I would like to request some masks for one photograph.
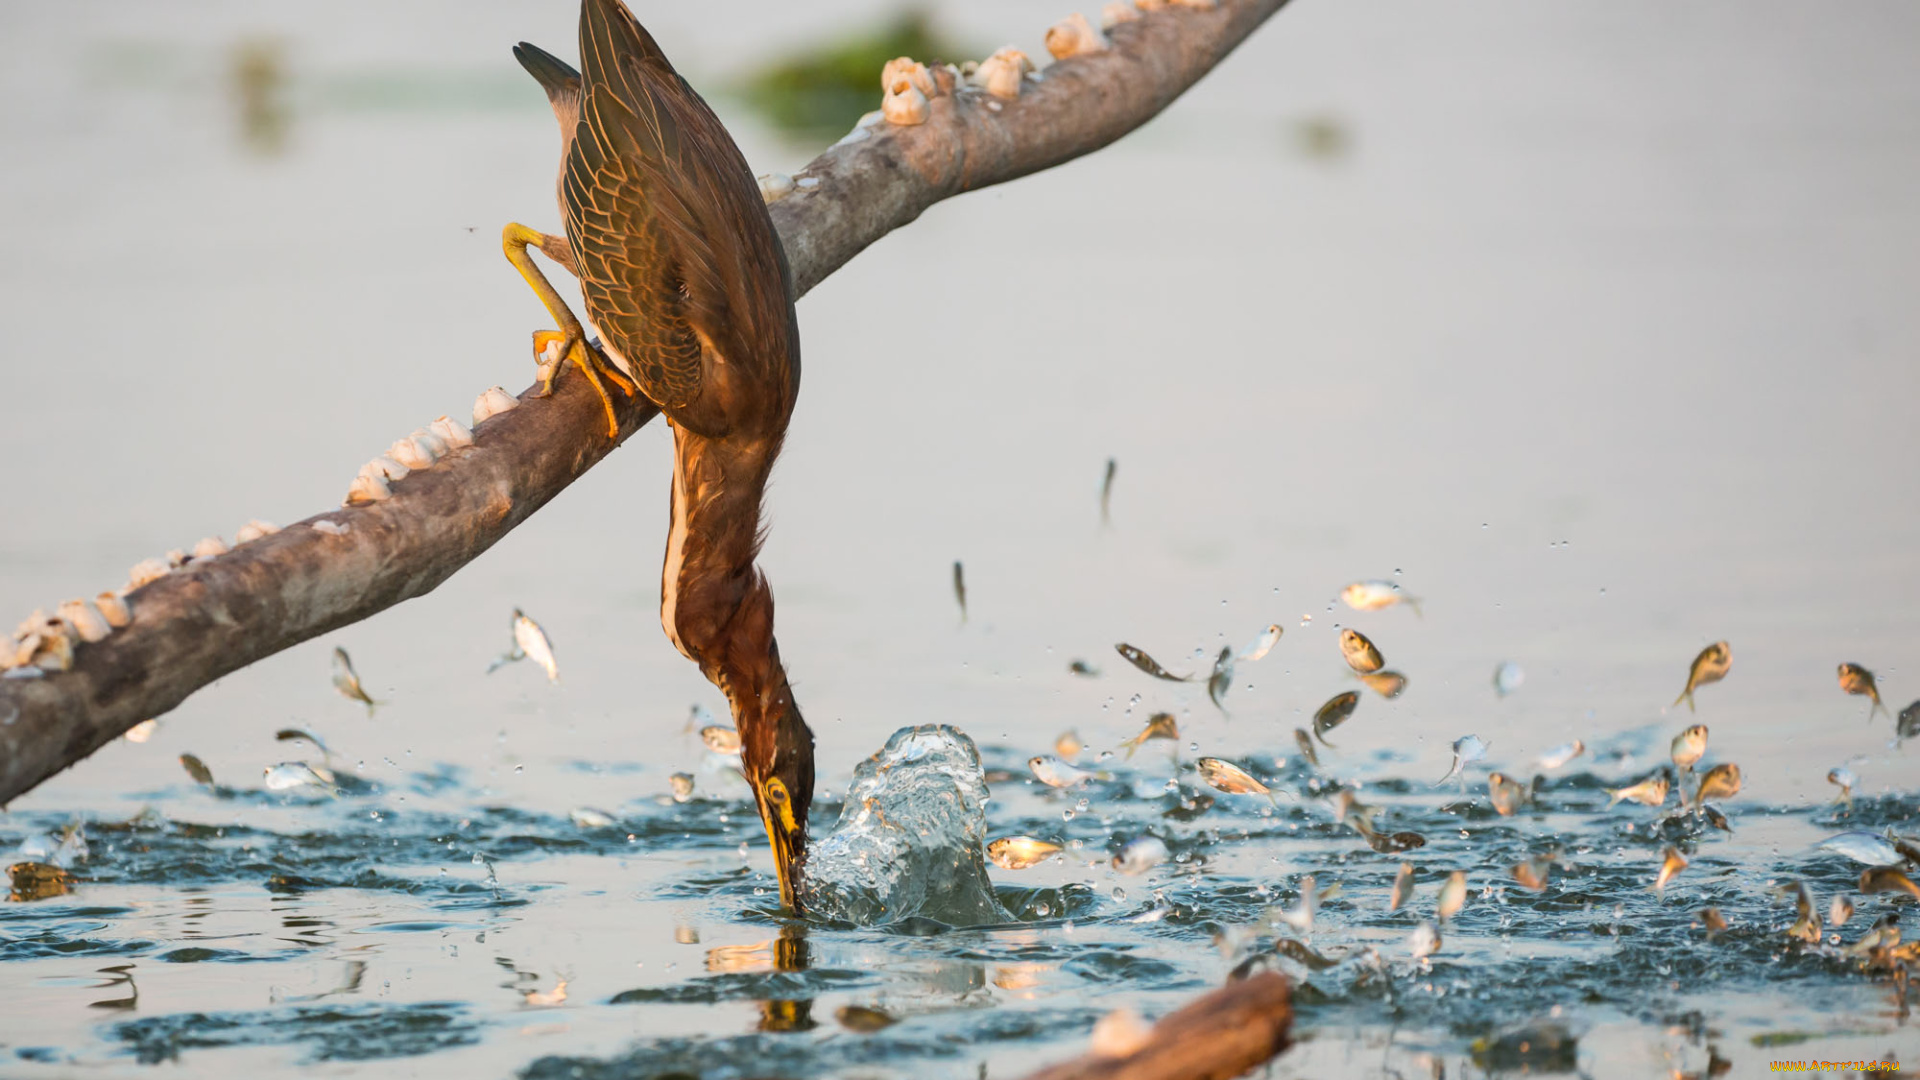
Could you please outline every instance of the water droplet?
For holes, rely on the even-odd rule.
[[[1112,890],[1112,898],[1117,901],[1125,901],[1127,898],[1127,892],[1123,887],[1115,886]]]
[[[1066,821],[1071,821],[1075,815],[1075,810],[1071,808],[1067,808],[1062,811],[1062,818]]]
[[[524,765],[516,765],[513,771],[515,775],[523,774],[525,769]]]

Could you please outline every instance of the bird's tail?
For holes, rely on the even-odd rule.
[[[568,93],[577,93],[581,84],[580,73],[563,61],[531,43],[521,42],[513,48],[514,56],[527,71],[542,85],[551,100]]]

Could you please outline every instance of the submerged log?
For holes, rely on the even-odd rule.
[[[100,642],[77,644],[66,669],[32,678],[0,678],[0,807],[140,723],[171,710],[202,686],[248,664],[431,591],[554,497],[658,413],[642,401],[623,410],[618,438],[606,437],[599,400],[580,378],[563,376],[553,397],[519,396],[520,405],[477,426],[474,445],[392,483],[390,499],[325,512],[211,558],[196,560],[127,594],[132,622]],[[797,295],[802,295],[869,245],[943,199],[1052,167],[1105,146],[1151,119],[1212,68],[1287,0],[1222,0],[1210,11],[1170,4],[1113,28],[1110,48],[1062,59],[1022,82],[1018,96],[1006,100],[957,83],[953,71],[939,68],[926,122],[908,127],[877,119],[817,157],[770,208],[789,260]]]
[[[1197,1000],[1158,1021],[1131,1052],[1117,1055],[1094,1052],[1031,1074],[1026,1080],[1226,1080],[1246,1073],[1281,1053],[1289,1046],[1292,1017],[1290,980],[1278,973],[1266,972],[1229,985]]]

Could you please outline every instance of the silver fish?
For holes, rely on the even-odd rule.
[[[1833,927],[1838,928],[1844,926],[1851,918],[1854,913],[1854,906],[1849,898],[1844,894],[1836,894],[1830,903],[1828,915],[1828,923]]]
[[[1029,767],[1035,777],[1047,786],[1057,788],[1070,788],[1095,778],[1095,773],[1075,767],[1053,756],[1036,756],[1028,760]]]
[[[179,756],[180,765],[197,784],[212,788],[216,786],[213,776],[208,768],[196,755],[189,753],[184,753]]]
[[[1724,762],[1707,771],[1702,778],[1694,798],[1694,804],[1698,805],[1710,799],[1722,799],[1735,797],[1742,788],[1743,780],[1739,765]]]
[[[953,564],[953,587],[960,610],[963,624],[967,621],[968,616],[963,566],[961,561],[955,560]]]
[[[1313,721],[1313,732],[1324,745],[1333,746],[1330,742],[1324,738],[1326,732],[1332,730],[1348,719],[1356,710],[1360,698],[1357,691],[1346,691],[1331,698],[1316,711]]]
[[[605,812],[591,807],[577,807],[569,812],[569,819],[576,826],[583,829],[597,829],[610,827],[616,824],[616,819]]]
[[[1296,743],[1309,764],[1317,768],[1319,764],[1312,740],[1304,729],[1296,728],[1295,733]]]
[[[1616,789],[1606,789],[1610,797],[1608,808],[1623,800],[1636,802],[1648,806],[1657,807],[1664,804],[1669,791],[1669,781],[1665,773],[1659,773],[1632,785]]]
[[[1409,951],[1415,960],[1423,962],[1439,951],[1442,945],[1442,939],[1440,933],[1432,923],[1424,921],[1408,935],[1407,944]]]
[[[1561,768],[1584,753],[1586,748],[1581,740],[1577,739],[1541,754],[1537,762],[1542,769],[1550,771]]]
[[[1358,611],[1372,611],[1384,609],[1398,603],[1406,603],[1417,615],[1421,615],[1420,600],[1404,593],[1396,583],[1382,580],[1364,580],[1350,583],[1341,591],[1341,599],[1351,608]]]
[[[1277,644],[1284,632],[1280,624],[1269,624],[1262,633],[1252,640],[1237,653],[1236,659],[1245,662],[1253,662],[1261,659]]]
[[[1531,799],[1531,791],[1526,785],[1512,779],[1499,772],[1490,772],[1488,778],[1489,798],[1492,805],[1501,816],[1511,816]]]
[[[1698,688],[1722,680],[1731,668],[1731,650],[1727,641],[1718,641],[1704,648],[1691,664],[1686,687],[1673,703],[1674,708],[1684,700],[1689,706],[1690,712],[1695,710],[1694,693]]]
[[[675,802],[682,803],[690,801],[693,796],[695,788],[695,778],[692,774],[683,772],[675,772],[669,777],[672,796]]]
[[[1790,897],[1795,903],[1797,918],[1788,931],[1788,935],[1811,944],[1817,944],[1821,939],[1822,928],[1812,892],[1804,882],[1795,880],[1778,886],[1773,890],[1778,894]]]
[[[1853,805],[1852,787],[1858,782],[1858,777],[1845,767],[1838,767],[1829,771],[1827,779],[1832,784],[1839,788],[1839,794],[1835,796],[1833,802],[1844,802],[1850,811]]]
[[[1303,934],[1310,932],[1314,922],[1320,898],[1316,888],[1316,879],[1312,874],[1301,878],[1299,889],[1299,900],[1293,908],[1285,910],[1268,909],[1268,919],[1291,926],[1296,932]]]
[[[1446,882],[1442,887],[1437,906],[1437,916],[1442,923],[1447,922],[1463,908],[1468,898],[1466,871],[1456,870],[1451,872]]]
[[[1195,764],[1203,780],[1217,790],[1232,794],[1259,794],[1267,796],[1271,800],[1276,800],[1269,787],[1232,763],[1218,758],[1204,757],[1197,760]]]
[[[987,846],[986,851],[990,860],[1004,869],[1017,870],[1029,868],[1063,851],[1062,845],[1026,836],[1013,836],[993,840]]]
[[[1525,676],[1524,671],[1518,664],[1511,661],[1506,661],[1497,665],[1492,680],[1497,696],[1503,698],[1515,692],[1523,684]]]
[[[1145,873],[1164,862],[1171,856],[1164,842],[1148,833],[1128,842],[1112,860],[1113,868],[1123,874],[1134,876]]]
[[[1356,675],[1367,687],[1389,700],[1397,698],[1405,689],[1408,683],[1407,677],[1397,671],[1383,670],[1378,672]]]
[[[1177,740],[1180,736],[1176,720],[1171,713],[1154,713],[1139,733],[1120,744],[1127,749],[1127,757],[1131,758],[1137,748],[1147,741],[1158,739]],[[1056,751],[1062,750],[1060,743],[1056,741]],[[1063,753],[1063,757],[1072,755]]]
[[[1882,836],[1870,832],[1855,830],[1840,833],[1821,841],[1816,847],[1821,850],[1830,851],[1868,866],[1894,866],[1903,862],[1900,852]]]
[[[530,658],[544,669],[551,683],[557,683],[559,679],[556,659],[549,639],[544,631],[538,624],[516,607],[513,612],[512,631],[515,644],[512,650],[493,661],[486,669],[489,674],[508,663]]]
[[[1191,676],[1176,675],[1169,672],[1152,657],[1140,649],[1125,643],[1116,643],[1115,648],[1120,655],[1137,668],[1150,676],[1167,681],[1178,682],[1192,681]]]
[[[1380,670],[1384,665],[1384,658],[1379,649],[1363,634],[1349,627],[1342,630],[1339,642],[1343,657],[1351,669],[1360,674],[1371,674]]]
[[[1100,502],[1101,518],[1103,525],[1110,525],[1110,500],[1117,468],[1117,459],[1108,457],[1100,490]]]
[[[1663,893],[1665,887],[1672,878],[1689,865],[1689,861],[1676,847],[1668,846],[1663,850],[1663,862],[1652,891]]]
[[[1868,716],[1869,722],[1877,712],[1888,711],[1881,699],[1873,673],[1862,666],[1852,663],[1841,663],[1838,668],[1838,679],[1840,688],[1849,695],[1864,695],[1870,698],[1871,704]]]
[[[1431,786],[1437,788],[1459,775],[1462,787],[1464,791],[1464,776],[1462,772],[1464,766],[1485,757],[1490,744],[1480,739],[1477,735],[1470,734],[1460,738],[1452,744],[1453,762],[1449,771]]]
[[[704,745],[712,752],[725,755],[741,753],[742,739],[737,729],[720,725],[711,725],[700,729],[699,735]]]
[[[1402,862],[1399,867],[1389,897],[1389,912],[1397,911],[1412,896],[1415,868],[1412,863]]]
[[[304,762],[286,762],[263,769],[264,785],[269,791],[287,791],[309,786],[323,789],[337,794],[331,773],[316,768]]]
[[[342,696],[366,704],[370,717],[378,704],[364,689],[347,652],[343,648],[337,647],[333,650],[331,662],[331,677],[333,686]]]
[[[1920,700],[1917,700],[1902,710],[1898,717],[1896,728],[1896,738],[1900,740],[1920,736]]]
[[[1223,646],[1215,661],[1208,679],[1207,686],[1209,697],[1216,706],[1225,713],[1224,698],[1231,687],[1234,671],[1233,649]]]
[[[277,731],[275,737],[277,741],[304,741],[311,744],[322,753],[323,758],[330,762],[333,755],[330,749],[322,742],[320,738],[305,730],[288,728]]]
[[[1682,770],[1688,770],[1704,756],[1708,740],[1708,728],[1701,723],[1690,726],[1675,736],[1670,744],[1670,757],[1674,764]]]

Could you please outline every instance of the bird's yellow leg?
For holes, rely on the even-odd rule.
[[[618,420],[614,404],[598,376],[603,373],[631,398],[637,387],[587,343],[584,328],[526,251],[529,246],[543,247],[545,235],[524,225],[510,222],[503,230],[503,251],[561,328],[559,355],[570,361],[586,375],[603,402],[608,416],[609,437],[618,437]],[[559,364],[546,368],[542,396],[550,394]],[[536,354],[544,351],[545,345],[536,334]]]

